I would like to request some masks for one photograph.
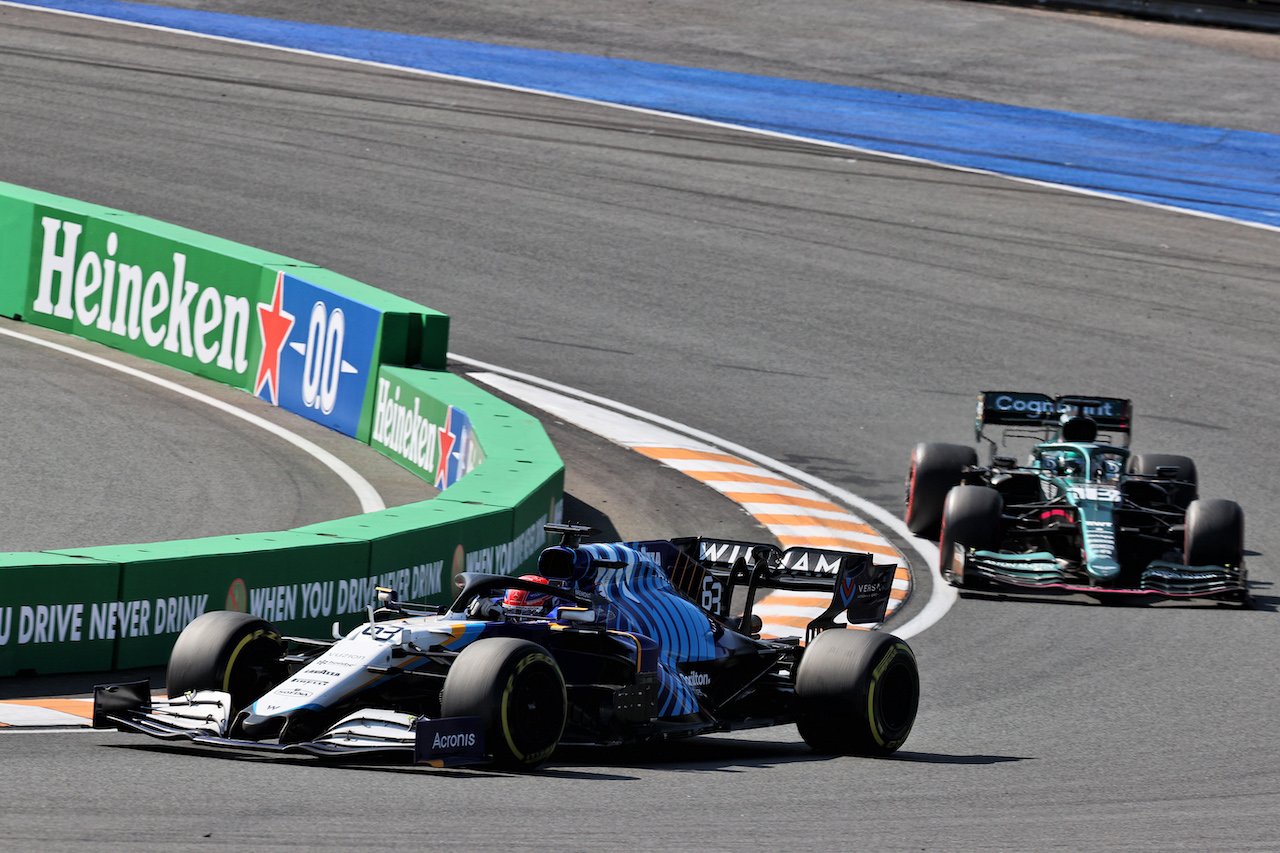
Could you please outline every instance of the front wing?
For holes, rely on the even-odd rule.
[[[1139,586],[1135,588],[1092,586],[1081,582],[1077,574],[1064,567],[1050,552],[1036,552],[1028,554],[1014,554],[964,549],[962,576],[966,583],[973,578],[981,578],[994,584],[1040,590],[1053,590],[1094,594],[1117,594],[1177,599],[1203,598],[1247,601],[1249,597],[1245,570],[1216,566],[1193,567],[1160,560],[1152,561],[1141,574]]]
[[[231,695],[218,691],[198,691],[170,699],[152,697],[149,681],[95,686],[93,724],[94,728],[116,728],[170,741],[187,741],[200,746],[277,754],[308,755],[319,758],[352,761],[369,758],[392,759],[437,767],[487,764],[481,720],[477,717],[429,718],[380,709],[364,709],[345,717],[313,741],[297,743],[252,740],[228,736],[231,720]]]

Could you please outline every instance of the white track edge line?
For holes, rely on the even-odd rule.
[[[1022,184],[1176,213],[1280,233],[1280,226],[1248,220],[1066,184],[1005,174],[997,171],[954,164],[794,134],[635,106],[503,83],[297,48],[292,48],[255,41],[72,11],[25,4],[11,0],[0,0],[0,6],[9,6],[224,42],[390,70],[443,80],[468,83],[501,90],[537,95],[689,122],[783,140],[807,143],[823,147],[970,174],[998,178]]]
[[[803,482],[818,491],[866,514],[892,530],[919,555],[932,579],[930,597],[922,610],[911,619],[893,630],[894,635],[907,639],[926,630],[942,618],[958,598],[955,588],[943,580],[937,569],[938,553],[936,545],[914,536],[900,519],[868,500],[798,469],[737,444],[665,418],[616,401],[537,377],[450,352],[448,358],[466,366],[497,373],[610,409],[707,443],[726,452],[746,458],[766,469]]]
[[[285,428],[223,401],[146,372],[56,343],[39,339],[22,333],[0,328],[0,334],[56,350],[152,383],[176,393],[183,395],[245,421],[287,441],[313,457],[332,471],[350,487],[359,500],[363,514],[386,509],[385,503],[374,486],[346,463],[309,440]]]

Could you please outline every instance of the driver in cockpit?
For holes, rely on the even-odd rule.
[[[1085,476],[1085,462],[1079,451],[1068,449],[1054,449],[1043,453],[1040,457],[1040,467],[1059,476],[1076,478]]]

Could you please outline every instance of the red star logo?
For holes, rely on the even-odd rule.
[[[449,406],[447,412],[445,426],[438,428],[440,443],[440,454],[438,467],[435,477],[434,484],[436,488],[443,489],[448,486],[448,463],[456,438],[451,431],[451,424],[453,407]]]
[[[270,393],[269,401],[274,405],[278,405],[280,356],[295,321],[295,317],[282,309],[282,301],[284,272],[280,271],[277,276],[271,305],[257,303],[258,318],[262,341],[262,349],[254,390],[255,395],[260,396],[264,387],[269,381]]]

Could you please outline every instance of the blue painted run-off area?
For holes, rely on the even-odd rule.
[[[104,0],[24,0],[28,4],[376,62],[553,93],[661,111],[1081,188],[1280,228],[1280,135],[1033,109],[615,59],[184,10]]]

